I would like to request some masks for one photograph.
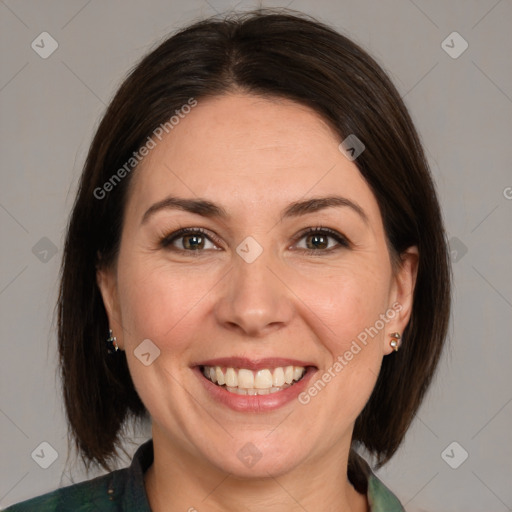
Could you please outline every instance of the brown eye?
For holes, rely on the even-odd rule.
[[[346,238],[337,232],[327,228],[318,227],[307,231],[300,236],[299,240],[305,240],[305,247],[298,247],[310,253],[330,252],[341,246],[345,247],[349,247],[349,244]],[[331,243],[334,239],[335,243]]]
[[[203,235],[192,234],[188,234],[181,237],[182,243],[184,249],[189,249],[196,250],[204,248],[205,238]]]
[[[200,228],[183,228],[163,238],[160,242],[161,247],[174,250],[188,252],[202,251],[207,249],[216,248],[209,236],[207,236],[205,231]],[[214,247],[206,247],[209,242]]]
[[[315,233],[306,236],[305,238],[310,241],[310,247],[307,242],[308,249],[312,248],[315,249],[327,249],[329,242],[328,240],[330,237],[324,234],[319,234]]]

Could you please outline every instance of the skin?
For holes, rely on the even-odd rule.
[[[419,253],[414,246],[402,255],[403,265],[393,273],[377,201],[355,165],[338,150],[339,136],[313,111],[290,100],[268,99],[239,92],[200,102],[148,155],[133,175],[124,221],[119,257],[114,268],[98,270],[98,280],[112,329],[125,353],[136,389],[151,416],[155,458],[144,479],[152,511],[242,511],[368,511],[367,498],[354,490],[347,477],[347,462],[354,422],[368,400],[377,378],[383,357],[393,357],[389,333],[402,332],[409,321]],[[263,413],[238,413],[213,401],[190,368],[191,363],[218,357],[288,357],[315,362],[320,377],[362,332],[398,301],[402,310],[305,406],[295,400],[275,411]],[[141,220],[148,207],[170,195],[206,199],[225,207],[230,217],[221,220],[179,210],[160,210],[141,225]],[[280,212],[293,201],[336,194],[358,203],[368,216],[368,224],[349,207],[332,208],[281,221]],[[200,251],[177,252],[159,245],[160,239],[182,227],[205,228],[208,237],[199,238]],[[296,238],[304,229],[318,226],[329,227],[349,239],[349,248],[328,237],[315,245],[314,234]],[[264,248],[262,254],[250,265],[236,253],[236,247],[250,235]],[[134,356],[135,348],[147,337],[161,350],[160,356],[147,367]],[[253,467],[246,467],[236,455],[239,449],[250,441],[263,455]],[[189,235],[174,241],[173,246],[178,249],[191,242]]]

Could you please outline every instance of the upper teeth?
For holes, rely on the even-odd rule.
[[[243,368],[239,369],[228,367],[224,369],[218,366],[203,366],[203,373],[208,379],[215,383],[229,387],[235,387],[247,389],[266,389],[274,387],[278,387],[289,384],[302,378],[306,371],[305,367],[295,366],[277,367],[273,369],[262,369],[255,371]]]

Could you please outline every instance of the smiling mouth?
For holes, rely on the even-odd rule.
[[[219,387],[223,388],[229,392],[241,395],[265,395],[279,392],[293,385],[301,380],[307,372],[308,367],[298,366],[288,366],[264,369],[255,371],[244,368],[238,368],[200,365],[200,369],[204,377]]]

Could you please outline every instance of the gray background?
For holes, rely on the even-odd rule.
[[[287,1],[262,3],[263,7],[288,6],[327,21],[367,49],[384,66],[404,98],[422,138],[437,185],[451,243],[455,282],[450,347],[443,358],[437,377],[397,456],[377,474],[400,498],[408,511],[503,512],[512,509],[512,425],[511,339],[512,287],[511,270],[512,162],[512,4],[510,0],[453,1],[399,0],[372,1],[350,0]],[[73,457],[67,460],[66,428],[56,371],[56,337],[52,319],[64,230],[88,146],[103,111],[128,69],[160,39],[193,19],[234,8],[242,11],[262,4],[211,0],[131,2],[86,0],[29,2],[0,1],[1,66],[0,91],[1,122],[0,257],[1,366],[0,377],[0,503],[1,507],[87,477]],[[30,45],[45,30],[58,42],[58,49],[44,60]],[[133,444],[126,444],[129,456],[149,434],[147,430],[133,433]],[[470,46],[457,58],[450,57],[461,49],[464,41],[446,37],[456,30]],[[58,457],[46,470],[39,466],[51,462],[52,450],[41,442],[48,442]]]

